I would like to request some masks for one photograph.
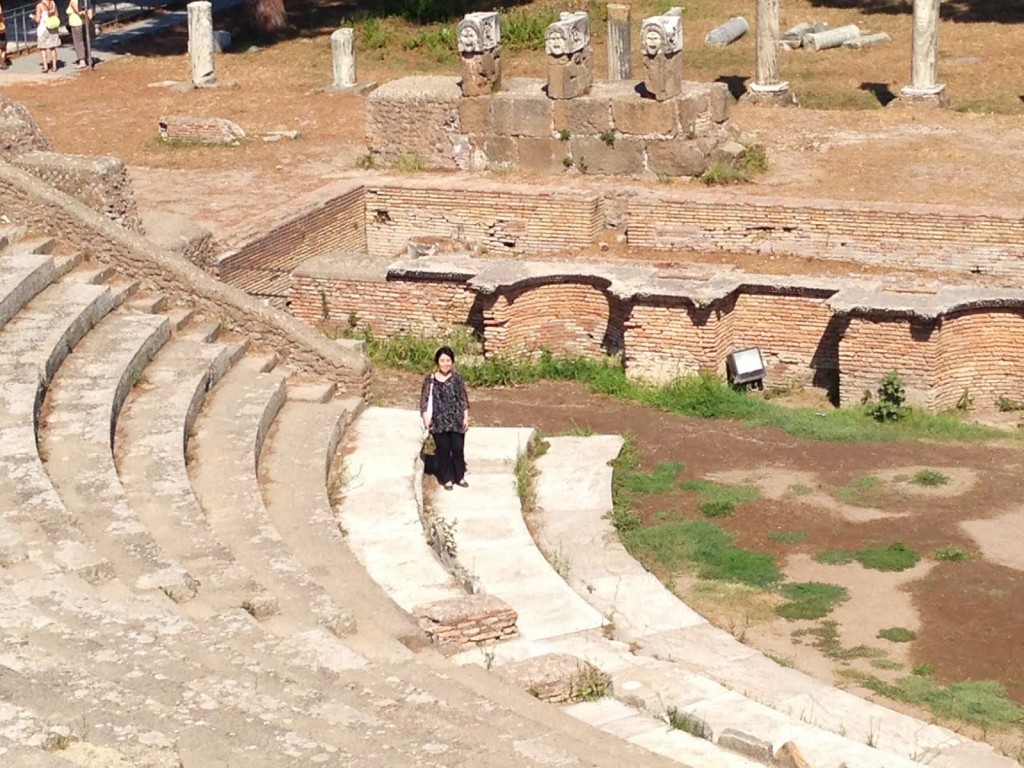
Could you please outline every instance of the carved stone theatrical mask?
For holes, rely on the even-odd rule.
[[[641,28],[641,47],[645,55],[651,57],[661,54],[670,55],[682,51],[682,21],[679,16],[671,15],[663,15],[645,18]]]
[[[581,51],[586,48],[589,43],[589,16],[584,12],[568,13],[564,11],[561,15],[560,20],[548,26],[545,35],[545,47],[547,55],[556,56],[564,56]]]
[[[479,53],[493,49],[500,43],[500,28],[497,12],[474,12],[466,15],[463,20],[459,22],[457,33],[458,52],[463,53]]]

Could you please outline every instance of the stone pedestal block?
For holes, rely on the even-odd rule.
[[[591,49],[588,45],[584,50],[562,56],[548,56],[548,81],[547,94],[549,99],[572,99],[587,94],[593,82]]]
[[[519,170],[523,172],[544,174],[548,175],[563,172],[566,168],[565,159],[568,155],[569,144],[555,139],[541,139],[521,138],[519,142]]]
[[[619,137],[609,142],[599,138],[586,137],[570,140],[572,155],[576,166],[582,173],[601,175],[639,175],[643,170],[643,140]]]
[[[488,95],[498,91],[501,86],[502,67],[501,62],[501,46],[478,53],[462,53],[460,57],[462,78],[461,85],[463,96],[470,97]]]
[[[494,97],[491,107],[491,126],[494,134],[510,136],[524,136],[536,138],[550,138],[552,131],[552,103],[541,91],[527,93],[503,92]]]
[[[790,91],[788,82],[781,82],[769,86],[754,84],[747,85],[747,91],[741,98],[744,102],[757,105],[784,106],[798,106],[798,102],[794,94]]]
[[[651,96],[658,101],[663,101],[676,97],[680,92],[683,79],[682,51],[669,54],[659,53],[653,56],[644,56],[644,62],[645,74],[644,87]]]
[[[709,163],[709,159],[702,142],[678,139],[673,141],[650,141],[647,146],[648,164],[648,170],[660,176],[699,176],[707,170]]]
[[[928,88],[915,88],[909,85],[902,88],[898,97],[890,102],[889,106],[898,108],[907,107],[945,108],[950,104],[944,83]]]
[[[589,95],[569,100],[558,100],[553,103],[554,129],[556,133],[567,129],[571,135],[598,135],[611,128],[611,111],[608,97],[597,97],[593,95]]]
[[[634,99],[628,100],[612,100],[612,111],[616,128],[620,132],[632,135],[672,137],[677,134],[677,110],[672,102],[659,102],[648,99]]]

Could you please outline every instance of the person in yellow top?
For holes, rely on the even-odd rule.
[[[80,0],[71,0],[67,6],[68,26],[71,32],[76,59],[76,68],[81,69],[85,68],[90,64],[91,52],[89,42],[92,35],[86,35],[85,25],[88,20],[90,24],[93,17],[93,9],[87,6],[85,10],[79,5]],[[88,5],[83,1],[81,5]]]

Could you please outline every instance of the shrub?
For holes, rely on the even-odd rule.
[[[778,614],[789,620],[822,618],[829,613],[835,606],[849,598],[848,591],[841,586],[817,582],[784,584],[779,592],[789,601],[775,608]]]
[[[968,560],[971,556],[971,552],[958,546],[950,544],[935,550],[934,554],[935,560],[946,561],[951,561],[956,562]]]
[[[906,398],[904,382],[896,370],[889,372],[883,379],[877,391],[878,401],[871,407],[869,412],[875,420],[882,422],[897,421],[905,417],[907,410],[904,406]]]
[[[502,45],[512,51],[523,50],[538,50],[544,47],[544,38],[547,27],[552,23],[558,20],[558,13],[551,7],[547,6],[518,8],[502,16],[501,23],[501,31]]]
[[[865,567],[883,571],[900,571],[908,569],[916,565],[919,560],[919,555],[917,551],[910,548],[897,540],[886,547],[866,548],[859,551],[855,554],[855,558]]]

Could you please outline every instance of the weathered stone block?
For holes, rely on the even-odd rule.
[[[721,733],[718,740],[718,746],[748,756],[767,765],[773,761],[773,749],[771,743],[757,738],[751,735],[732,728],[726,728]]]
[[[583,137],[570,140],[574,161],[582,173],[604,175],[639,174],[643,172],[643,144],[641,140],[634,139],[618,138],[610,144],[598,138]]]
[[[707,123],[708,103],[707,92],[694,88],[688,88],[684,87],[681,94],[673,100],[676,105],[678,116],[680,134],[687,135],[697,130],[702,121]]]
[[[677,109],[673,102],[662,102],[637,98],[626,100],[612,100],[612,112],[616,129],[621,133],[644,136],[656,135],[663,136],[675,136],[677,132]]]
[[[518,141],[514,138],[506,136],[498,136],[491,134],[478,139],[476,145],[481,147],[487,159],[487,164],[490,169],[498,169],[505,170],[518,168],[519,160]]]
[[[732,100],[728,87],[725,83],[711,83],[707,85],[708,90],[707,94],[708,106],[711,121],[717,123],[725,122],[729,116]]]
[[[471,134],[483,134],[489,132],[489,122],[490,108],[493,100],[488,97],[472,97],[461,99],[458,104],[458,114],[462,133]]]
[[[569,145],[565,142],[554,139],[544,139],[522,138],[519,142],[519,171],[547,174],[561,172],[565,167],[563,160],[568,154]]]
[[[280,608],[276,598],[272,595],[265,593],[254,596],[244,601],[241,607],[258,621],[261,621],[280,613]]]
[[[589,92],[593,81],[593,74],[591,64],[591,50],[589,46],[582,50],[565,56],[549,57],[547,71],[548,77],[547,96],[551,99],[573,99],[584,95]]]
[[[48,151],[52,149],[50,142],[39,128],[24,105],[0,94],[0,160],[10,160],[15,156],[34,150]]]
[[[663,101],[673,98],[680,93],[683,75],[682,52],[667,54],[660,53],[654,56],[644,56],[644,63],[645,75],[644,82],[646,91],[656,100]]]
[[[536,138],[548,138],[552,132],[552,102],[542,93],[500,93],[495,96],[491,108],[491,119],[492,131],[496,134],[508,136],[524,136]]]
[[[478,594],[438,601],[414,607],[412,613],[433,644],[456,650],[469,645],[487,643],[514,637],[517,633],[516,627],[517,613],[499,598]]]
[[[555,132],[565,129],[569,129],[572,135],[598,135],[611,128],[611,112],[608,99],[588,95],[569,100],[558,100],[553,103],[554,125]]]
[[[673,176],[698,176],[705,172],[709,164],[709,157],[703,150],[701,141],[678,139],[670,141],[648,141],[647,146],[647,159],[648,169],[655,174]]]
[[[502,665],[495,670],[496,674],[507,682],[529,692],[541,700],[557,703],[563,703],[576,700],[585,695],[593,695],[593,690],[582,690],[604,687],[610,689],[610,680],[606,675],[588,662],[567,654],[552,653]]]
[[[479,53],[463,53],[460,57],[462,78],[461,85],[463,95],[469,97],[493,94],[500,89],[502,72],[501,57],[501,46]]]

